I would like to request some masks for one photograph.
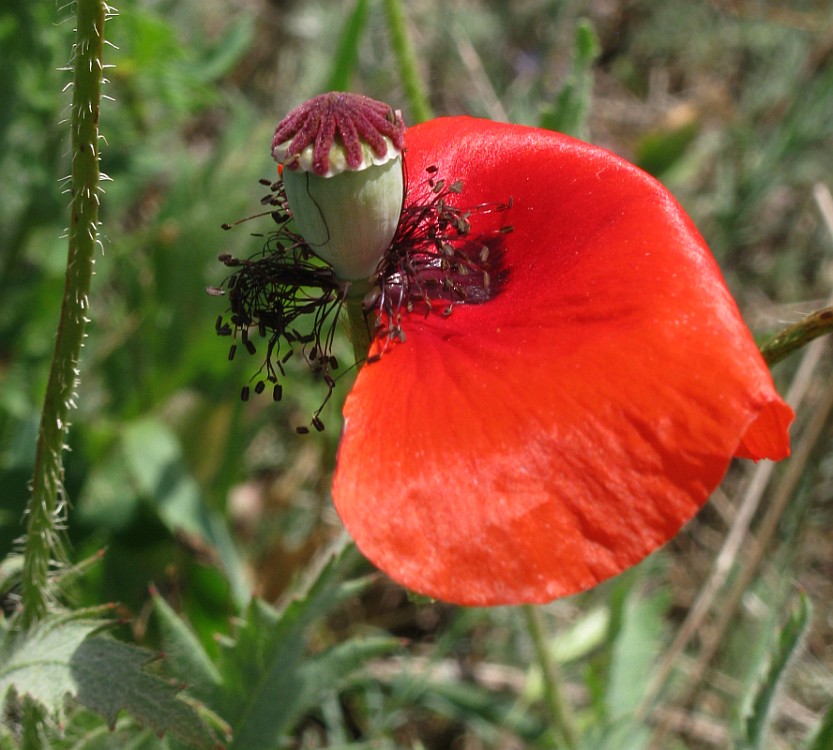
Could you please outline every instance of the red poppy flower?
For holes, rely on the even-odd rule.
[[[779,459],[789,454],[787,427],[794,415],[780,397],[711,255],[691,221],[665,189],[642,171],[604,150],[549,131],[466,118],[446,118],[410,128],[406,133],[407,207],[431,199],[424,171],[436,165],[436,175],[463,182],[453,201],[459,207],[512,202],[508,212],[473,212],[470,236],[491,235],[505,223],[514,229],[503,237],[505,278],[499,290],[483,303],[456,305],[448,317],[416,309],[401,316],[402,343],[389,344],[381,357],[362,369],[344,407],[344,429],[332,493],[338,511],[362,552],[393,579],[418,592],[461,605],[488,605],[546,601],[584,590],[630,567],[669,540],[698,510],[722,479],[733,456]],[[387,344],[377,339],[371,355]]]

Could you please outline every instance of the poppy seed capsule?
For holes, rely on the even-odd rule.
[[[338,277],[348,281],[366,279],[372,276],[391,242],[400,219],[404,193],[402,150],[404,143],[404,125],[400,115],[385,104],[360,95],[335,92],[315,97],[296,108],[278,125],[272,143],[272,156],[283,166],[282,175],[287,201],[298,230],[314,252],[331,266]]]

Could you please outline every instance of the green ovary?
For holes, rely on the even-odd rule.
[[[283,178],[288,203],[299,232],[317,255],[332,266],[337,276],[346,281],[366,279],[372,276],[395,234],[402,208],[404,189],[401,157],[397,156],[384,164],[369,166],[359,171],[345,171],[330,177],[321,177],[312,173],[284,169]]]

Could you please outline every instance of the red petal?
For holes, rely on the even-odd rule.
[[[464,180],[458,206],[514,200],[509,214],[473,216],[473,234],[509,222],[515,229],[505,240],[509,277],[500,294],[486,304],[457,306],[449,317],[408,315],[402,325],[408,339],[362,370],[344,408],[345,424],[333,490],[336,507],[363,554],[393,578],[413,590],[450,602],[477,605],[546,601],[582,590],[626,569],[669,540],[691,518],[721,480],[734,453],[780,457],[789,452],[786,428],[792,413],[782,401],[705,244],[681,208],[655,180],[608,152],[548,131],[463,118],[448,117],[406,131],[409,201],[422,198],[425,167],[436,164],[439,178]]]
[[[793,410],[781,400],[769,402],[749,427],[735,453],[736,457],[756,460],[766,458],[778,461],[790,455],[789,442],[784,439],[788,428],[794,417]]]

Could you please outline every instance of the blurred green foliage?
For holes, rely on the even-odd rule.
[[[78,402],[65,459],[69,513],[68,556],[73,563],[106,549],[105,555],[65,590],[74,608],[118,601],[130,627],[120,634],[152,649],[189,648],[208,672],[239,654],[239,680],[258,665],[241,657],[241,644],[274,649],[291,636],[294,659],[307,651],[320,655],[280,685],[300,701],[270,746],[477,747],[552,746],[529,645],[513,610],[462,610],[412,601],[383,580],[309,610],[270,607],[339,528],[328,495],[349,371],[323,413],[326,432],[299,439],[293,428],[307,422],[327,392],[302,369],[289,367],[284,401],[238,398],[260,360],[239,356],[231,363],[213,324],[225,303],[204,293],[225,276],[218,252],[248,256],[260,249],[269,219],[252,219],[224,233],[219,226],[260,211],[258,178],[275,176],[268,148],[274,124],[292,105],[328,87],[351,88],[390,102],[410,117],[380,0],[264,0],[250,3],[140,0],[110,23],[102,167],[111,179],[102,200],[102,253],[97,263]],[[762,332],[793,321],[831,291],[831,242],[812,197],[812,187],[832,175],[831,118],[833,111],[833,6],[820,0],[785,4],[628,1],[591,6],[572,0],[523,0],[519,2],[420,0],[406,4],[407,23],[433,108],[439,114],[466,113],[570,130],[636,161],[669,184],[708,239],[753,327]],[[672,547],[627,576],[545,610],[587,748],[643,748],[657,723],[665,726],[665,747],[724,747],[740,725],[743,745],[760,747],[765,727],[775,747],[795,746],[830,703],[833,641],[828,623],[810,629],[803,609],[782,623],[792,593],[781,577],[797,578],[823,612],[833,598],[829,580],[833,458],[830,425],[818,436],[767,567],[750,587],[732,633],[696,705],[675,706],[673,691],[662,694],[652,723],[637,713],[650,676],[705,575],[724,527],[717,511],[708,510]],[[66,65],[72,40],[71,10],[38,0],[0,6],[0,171],[0,494],[0,551],[10,551],[19,536],[63,284],[67,201],[61,181],[68,172]],[[122,715],[112,734],[80,709],[64,729],[65,747],[135,747],[176,747],[177,740],[139,731]],[[321,684],[326,653],[341,655],[345,683],[311,701],[292,679]],[[409,658],[376,659],[390,644],[378,634],[401,637]],[[757,695],[750,719],[732,724],[739,705]],[[776,688],[791,690],[787,710],[771,700]],[[790,675],[801,642],[811,655]],[[732,474],[725,492],[738,492],[744,476]],[[188,682],[175,663],[160,671]],[[349,344],[339,338],[340,361],[349,362]],[[814,748],[830,735],[830,711]],[[264,642],[247,641],[257,625]],[[279,614],[299,616],[300,630]],[[823,390],[829,361],[816,379]],[[301,668],[288,656],[280,668]]]

